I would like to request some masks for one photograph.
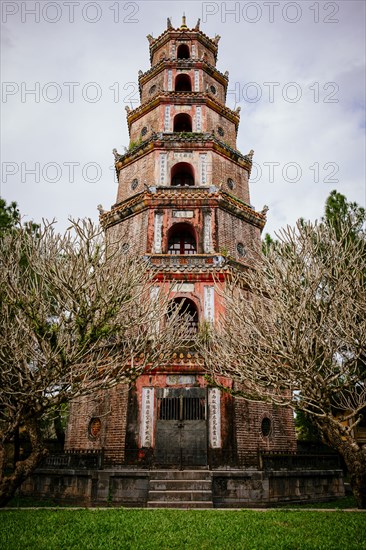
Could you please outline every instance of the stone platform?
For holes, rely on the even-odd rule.
[[[317,502],[328,501],[345,495],[342,470],[264,471],[252,469],[210,469],[190,470],[121,468],[99,470],[53,469],[39,469],[22,486],[22,494],[39,498],[52,499],[56,502],[89,506],[107,506],[193,508],[268,507],[283,503]]]

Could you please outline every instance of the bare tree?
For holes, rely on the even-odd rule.
[[[254,262],[254,268],[232,275],[223,292],[227,311],[209,337],[204,339],[203,354],[213,376],[222,375],[229,376],[239,383],[242,397],[263,400],[303,411],[310,416],[320,431],[325,442],[342,455],[349,471],[351,483],[359,507],[366,507],[366,446],[358,442],[356,435],[357,427],[366,413],[366,245],[365,234],[361,229],[356,236],[353,228],[347,223],[337,226],[299,222],[295,229],[287,228],[278,235],[279,240],[263,257]]]
[[[0,447],[0,505],[4,505],[24,480],[35,469],[47,452],[42,438],[41,421],[49,411],[72,399],[134,379],[146,369],[168,362],[174,350],[185,343],[188,327],[182,320],[177,310],[173,313],[168,292],[159,287],[145,261],[125,253],[120,242],[107,242],[102,232],[88,220],[74,222],[64,235],[56,234],[53,224],[45,224],[36,231],[21,227],[5,232],[0,239]],[[31,443],[31,453],[29,457],[16,463],[14,471],[5,473],[5,448],[20,427],[27,432]]]

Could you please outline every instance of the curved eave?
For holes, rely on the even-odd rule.
[[[191,148],[193,143],[195,148],[204,150],[211,149],[234,162],[247,170],[250,176],[252,165],[252,157],[249,155],[243,155],[238,151],[232,148],[223,142],[219,140],[212,134],[207,133],[203,134],[195,133],[188,137],[186,135],[172,132],[168,133],[155,134],[150,138],[132,150],[123,155],[120,155],[115,164],[117,174],[121,169],[145,155],[156,149],[167,149],[176,148],[183,149],[187,147]]]
[[[119,224],[122,220],[141,212],[149,208],[193,208],[198,207],[221,208],[257,227],[261,230],[264,228],[266,221],[266,215],[255,211],[239,199],[223,191],[217,191],[213,192],[201,190],[197,194],[197,188],[192,187],[192,193],[189,193],[189,189],[182,190],[178,188],[166,187],[155,188],[155,192],[144,191],[127,200],[116,205],[108,212],[103,213],[100,217],[100,222],[104,229]]]
[[[150,69],[138,76],[139,86],[147,84],[151,79],[161,72],[166,69],[177,67],[181,69],[184,68],[190,69],[191,68],[196,68],[203,69],[208,74],[215,77],[216,79],[226,87],[228,83],[229,78],[218,70],[217,68],[206,61],[192,58],[181,60],[173,58],[168,58],[160,61]]]
[[[150,55],[150,62],[152,62],[152,58],[155,51],[160,47],[164,45],[171,40],[175,40],[184,38],[197,39],[214,54],[215,60],[217,59],[217,55],[218,47],[216,43],[210,38],[200,30],[197,29],[182,28],[178,29],[167,29],[160,35],[155,39],[152,40],[149,45]]]
[[[179,92],[172,91],[168,92],[161,92],[148,102],[128,112],[127,117],[128,127],[130,133],[131,124],[143,116],[148,112],[162,104],[182,104],[186,105],[195,104],[204,104],[206,105],[235,124],[236,129],[238,128],[240,120],[240,116],[238,112],[232,110],[216,100],[214,98],[211,94],[199,92]]]

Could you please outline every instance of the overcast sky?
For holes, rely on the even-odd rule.
[[[126,1],[109,0],[94,2],[79,1],[2,2],[2,47],[1,51],[2,103],[1,157],[2,169],[1,196],[8,201],[16,200],[25,219],[58,219],[60,229],[66,228],[68,216],[98,218],[97,206],[100,202],[107,210],[116,201],[117,188],[113,168],[112,148],[122,152],[128,141],[125,106],[138,107],[137,71],[150,68],[147,33],[157,37],[165,30],[168,15],[176,28],[180,25],[182,13],[186,13],[188,26],[192,28],[201,17],[201,30],[210,37],[221,34],[217,67],[222,72],[229,71],[228,107],[241,106],[241,120],[238,136],[238,148],[244,155],[252,148],[255,152],[251,186],[251,202],[259,211],[266,203],[269,207],[266,230],[272,234],[285,224],[294,224],[299,217],[314,220],[323,214],[325,200],[331,190],[336,189],[365,207],[365,1],[238,2]]]

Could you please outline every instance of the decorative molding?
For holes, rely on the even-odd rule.
[[[202,108],[201,106],[197,106],[196,109],[196,132],[201,132],[202,130]]]
[[[200,185],[206,185],[207,183],[207,154],[205,153],[199,155],[200,157]]]
[[[204,226],[204,233],[203,237],[204,237],[203,243],[204,253],[208,254],[212,252],[212,231],[211,227],[212,221],[211,213],[210,211],[208,212],[204,212],[203,218]]]
[[[169,132],[170,130],[170,110],[171,106],[170,105],[166,105],[165,107],[164,114],[164,131]]]
[[[168,71],[168,91],[173,91],[172,75],[172,71],[170,68]]]
[[[155,212],[154,223],[154,251],[157,255],[162,253],[162,235],[163,217],[163,213],[159,212]]]
[[[141,431],[140,435],[141,441],[141,447],[153,447],[153,438],[154,416],[154,388],[146,387],[142,389],[142,394]]]
[[[209,418],[209,440],[211,448],[221,448],[221,421],[220,398],[220,393],[219,389],[215,388],[209,388],[208,391]]]
[[[193,211],[183,210],[185,211],[179,210],[173,210],[173,212],[172,216],[175,218],[192,218],[194,217],[194,213]]]
[[[167,153],[160,153],[159,160],[160,158],[160,184],[165,186],[166,182],[167,160]]]
[[[212,286],[205,286],[204,289],[204,316],[205,320],[211,323],[215,322],[214,321],[215,312],[214,307],[214,287]]]
[[[194,91],[197,92],[199,91],[199,72],[200,71],[196,70],[194,72]]]

